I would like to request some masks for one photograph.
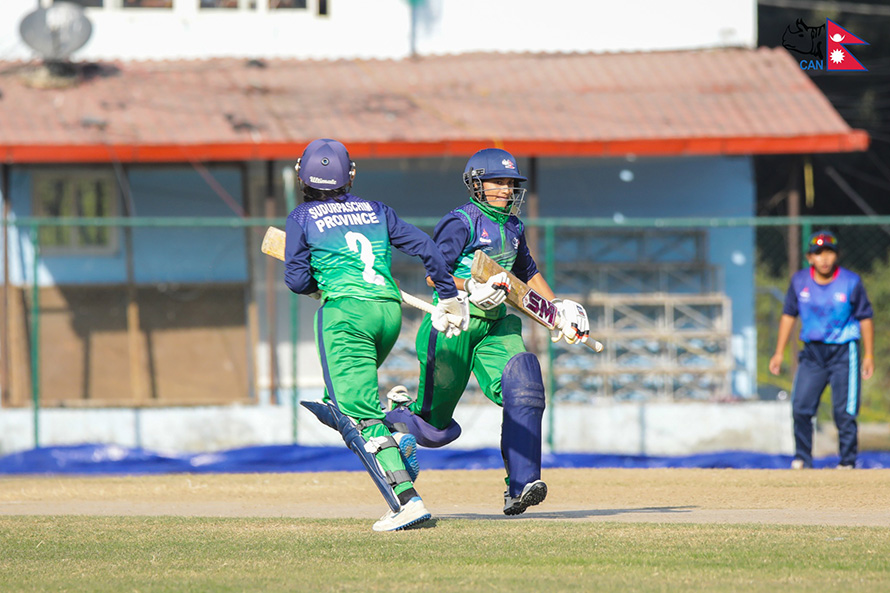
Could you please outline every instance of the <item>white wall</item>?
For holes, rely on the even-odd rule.
[[[549,2],[526,0],[433,0],[419,13],[418,46],[421,54],[457,53],[475,51],[500,51],[567,52],[578,51],[611,52],[685,49],[734,46],[756,47],[756,2],[747,0],[632,0],[620,1],[588,0]]]
[[[531,0],[428,0],[415,10],[413,46],[420,55],[482,51],[577,52],[608,52],[682,49],[756,45],[756,0],[626,0],[569,0],[547,3]],[[330,0],[330,15],[317,16],[317,0],[308,0],[307,10],[198,10],[199,0],[175,0],[174,9],[117,9],[115,0],[105,0],[107,7],[85,9],[94,29],[90,41],[72,57],[76,60],[204,58],[208,57],[371,58],[403,58],[412,55],[412,15],[408,0]],[[0,5],[0,60],[30,59],[36,56],[19,38],[18,27],[24,16],[36,8],[37,0],[1,0]]]
[[[793,451],[790,403],[786,401],[741,403],[611,403],[597,406],[564,404],[555,407],[555,451],[661,456],[737,450],[790,455]],[[255,445],[288,444],[292,442],[292,409],[289,405],[265,406],[129,409],[43,409],[39,417],[41,446],[105,443],[164,452],[191,452],[216,451]],[[501,409],[493,404],[459,405],[454,419],[463,427],[462,437],[448,447],[458,449],[499,448]],[[0,409],[0,456],[33,448],[33,413],[26,409]],[[298,407],[298,441],[304,445],[336,445],[342,443],[338,433],[324,426],[302,407]]]

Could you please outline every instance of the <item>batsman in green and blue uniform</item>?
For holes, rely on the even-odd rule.
[[[526,190],[518,185],[528,179],[520,174],[513,156],[507,151],[491,148],[478,151],[468,160],[462,180],[470,193],[469,202],[453,210],[440,220],[434,231],[434,239],[455,279],[457,287],[468,294],[471,315],[468,329],[455,338],[445,339],[428,315],[422,322],[416,343],[420,367],[419,389],[416,401],[410,402],[404,387],[399,386],[389,393],[390,400],[400,405],[386,414],[392,426],[403,426],[415,436],[420,445],[431,447],[443,446],[460,436],[460,428],[453,419],[453,413],[472,372],[487,397],[503,409],[501,448],[507,474],[504,514],[516,515],[543,501],[547,494],[547,486],[541,479],[542,421],[545,399],[541,368],[536,356],[526,351],[521,335],[521,320],[515,315],[507,314],[504,303],[510,287],[505,273],[496,274],[483,283],[473,280],[470,273],[475,251],[481,250],[544,297],[554,301],[559,312],[557,326],[551,336],[554,342],[564,337],[569,343],[585,342],[588,338],[589,323],[585,309],[575,301],[554,299],[554,294],[538,270],[526,242],[523,222],[517,217]]]
[[[392,435],[383,422],[384,416],[378,393],[377,370],[395,344],[401,328],[401,294],[390,272],[391,246],[421,259],[441,298],[430,322],[446,336],[458,335],[468,324],[467,304],[457,290],[443,258],[428,234],[401,220],[391,208],[380,202],[365,200],[350,193],[356,169],[343,144],[326,138],[308,144],[296,166],[304,201],[288,215],[286,225],[285,282],[293,292],[320,297],[322,304],[316,314],[316,343],[325,382],[325,399],[321,402],[302,402],[323,422],[340,431],[348,445],[359,456],[390,505],[390,511],[374,524],[374,531],[400,530],[431,518],[412,483],[417,471],[414,436],[405,434]]]

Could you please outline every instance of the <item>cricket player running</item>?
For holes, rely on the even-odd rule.
[[[296,166],[304,201],[288,215],[286,224],[285,283],[295,293],[320,297],[322,304],[315,316],[316,342],[326,388],[324,402],[304,402],[322,421],[340,431],[349,446],[358,454],[392,508],[372,527],[376,531],[394,531],[421,523],[431,517],[413,485],[413,478],[404,464],[407,457],[416,465],[416,440],[410,435],[397,435],[398,443],[383,422],[384,414],[378,393],[377,371],[396,342],[401,326],[401,294],[390,272],[391,245],[421,259],[441,298],[431,319],[432,326],[447,336],[458,335],[468,324],[467,302],[460,297],[442,256],[429,236],[401,219],[384,203],[365,200],[350,193],[356,170],[343,144],[332,139],[319,139],[308,144]],[[349,440],[361,439],[357,446]]]
[[[508,515],[522,514],[529,506],[541,503],[547,495],[547,486],[541,479],[542,422],[545,398],[541,368],[536,356],[526,351],[521,335],[521,320],[515,315],[507,314],[504,303],[509,287],[505,273],[496,274],[483,283],[470,279],[474,252],[480,249],[544,297],[554,301],[554,293],[538,270],[526,243],[523,224],[517,216],[526,192],[518,184],[527,180],[518,170],[514,157],[507,151],[490,147],[474,154],[466,165],[463,181],[470,194],[470,201],[446,214],[435,227],[434,238],[459,289],[468,295],[471,316],[468,330],[447,341],[428,315],[422,320],[416,341],[420,370],[418,396],[412,403],[404,386],[397,386],[387,395],[396,407],[386,414],[390,425],[412,432],[422,446],[439,447],[459,437],[460,428],[453,419],[453,413],[472,372],[486,396],[503,409],[501,449],[507,473],[504,512]],[[575,301],[555,299],[560,318],[550,337],[555,342],[562,338],[572,344],[586,341],[590,332],[586,310]],[[440,292],[437,284],[438,298],[447,297],[449,293]]]

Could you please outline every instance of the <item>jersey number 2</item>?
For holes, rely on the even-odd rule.
[[[377,285],[384,285],[385,283],[383,276],[376,274],[373,268],[375,260],[375,256],[373,252],[372,245],[368,238],[362,234],[354,231],[350,231],[345,234],[345,238],[351,251],[359,253],[361,261],[364,265],[362,276],[366,282]]]

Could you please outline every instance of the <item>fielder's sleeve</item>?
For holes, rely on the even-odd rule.
[[[464,248],[470,243],[470,230],[466,218],[449,213],[439,221],[434,230],[433,239],[442,255],[449,271],[453,273],[462,256]]]
[[[792,280],[787,291],[782,313],[796,318],[799,314],[799,305],[794,281]]]
[[[859,321],[865,319],[869,319],[873,317],[873,310],[862,281],[859,278],[852,291],[850,300],[852,307],[852,314],[855,319]]]
[[[382,209],[386,216],[390,237],[390,243],[404,253],[421,259],[428,274],[433,281],[438,295],[442,298],[449,298],[457,296],[457,291],[447,265],[432,239],[425,233],[416,227],[400,219],[392,208],[381,203]]]
[[[528,247],[523,227],[522,231],[519,238],[519,244],[517,250],[517,255],[511,271],[515,275],[521,280],[527,282],[538,273],[537,267]]]
[[[285,275],[285,283],[291,291],[300,294],[310,294],[318,290],[318,285],[311,272],[311,260],[309,248],[304,231],[292,212],[286,222]]]

